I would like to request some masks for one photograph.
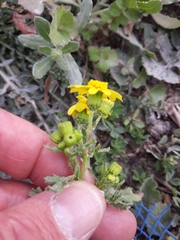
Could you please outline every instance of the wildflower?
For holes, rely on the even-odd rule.
[[[79,99],[77,103],[69,108],[68,113],[68,115],[72,115],[74,117],[78,114],[76,113],[82,112],[84,109],[89,116],[90,112],[89,108],[87,104],[87,98],[86,98],[83,96],[77,96],[78,100]]]
[[[122,101],[122,97],[118,92],[108,89],[108,84],[107,82],[103,82],[96,80],[91,79],[88,83],[88,85],[71,85],[68,87],[72,89],[70,91],[71,93],[76,92],[78,92],[78,95],[82,95],[86,94],[87,96],[96,94],[96,93],[100,92],[104,95],[102,96],[103,98],[107,97],[112,101],[114,102],[116,99],[120,99],[118,100]]]

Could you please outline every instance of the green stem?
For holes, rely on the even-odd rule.
[[[104,8],[106,9],[97,10],[99,11],[93,12],[92,11],[91,16],[95,16],[99,15],[103,12],[107,10],[109,8]]]
[[[82,166],[80,172],[80,180],[83,180],[84,176],[86,170],[90,159],[89,156],[89,152],[88,154],[89,148],[87,147],[83,149],[82,154]],[[92,131],[93,119],[94,113],[95,112],[91,111],[89,117],[88,125],[87,130],[85,144],[88,142],[91,136]]]

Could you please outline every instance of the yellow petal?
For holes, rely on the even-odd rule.
[[[76,105],[71,106],[68,110],[68,115],[72,115],[72,114],[76,109]]]
[[[90,95],[92,95],[96,94],[99,90],[93,87],[91,87],[88,92],[89,92]]]

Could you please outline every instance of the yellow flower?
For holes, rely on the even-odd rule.
[[[114,102],[116,99],[120,99],[118,100],[123,101],[122,98],[122,96],[117,92],[113,90],[108,89],[108,84],[107,82],[103,82],[96,80],[91,79],[88,83],[88,85],[70,85],[69,88],[71,88],[71,93],[76,92],[78,92],[79,95],[84,95],[85,93],[88,97],[88,95],[93,95],[97,93],[98,92],[102,92],[103,94],[103,98],[107,97],[112,101]]]
[[[71,116],[75,117],[77,113],[82,112],[84,110],[86,110],[86,112],[89,116],[90,112],[89,107],[88,108],[87,102],[87,98],[86,98],[83,96],[77,96],[78,100],[79,99],[77,103],[69,108],[68,113],[68,115],[73,115]]]

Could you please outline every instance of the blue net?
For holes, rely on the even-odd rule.
[[[158,217],[156,216],[154,216],[153,211],[156,207],[156,204],[155,204],[149,209],[146,207],[144,205],[141,201],[137,206],[136,202],[134,205],[135,209],[135,215],[138,222],[141,222],[141,226],[138,226],[137,229],[137,233],[134,239],[137,240],[142,239],[142,238],[142,237],[146,237],[145,239],[152,240],[153,238],[151,237],[157,236],[159,240],[165,240],[165,236],[170,235],[173,239],[178,240],[178,238],[172,234],[169,230],[169,229],[171,226],[172,222],[171,222],[167,225],[166,226],[161,223],[161,220],[164,214],[170,209],[171,205],[170,203],[167,207],[167,208],[164,209]],[[159,228],[163,231],[160,232],[155,230],[158,228]],[[151,218],[151,222],[150,220]],[[148,228],[148,232],[147,230]]]

